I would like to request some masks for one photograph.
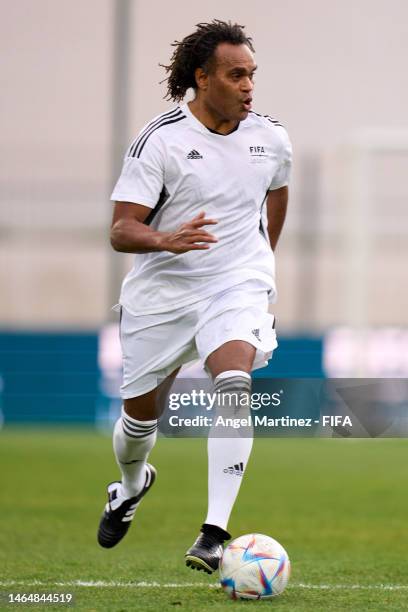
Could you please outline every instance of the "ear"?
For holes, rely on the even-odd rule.
[[[197,87],[197,89],[202,90],[206,90],[208,86],[208,75],[201,67],[195,69],[195,79]]]

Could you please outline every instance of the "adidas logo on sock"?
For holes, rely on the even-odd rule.
[[[234,466],[230,466],[224,469],[223,472],[235,475],[242,477],[244,470],[244,466],[243,462],[238,463],[240,464],[235,464]]]
[[[252,333],[258,341],[261,341],[260,334],[260,330],[258,329],[254,329],[253,328]]]
[[[198,151],[193,149],[187,156],[187,159],[202,159],[203,157]]]

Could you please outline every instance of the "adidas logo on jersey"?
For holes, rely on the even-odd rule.
[[[203,157],[198,151],[193,149],[187,156],[187,159],[202,159]]]
[[[224,469],[223,472],[235,475],[241,477],[243,476],[244,466],[243,462],[238,463],[240,464],[235,464],[234,466],[230,466]]]
[[[258,329],[254,329],[253,328],[252,333],[258,341],[261,341],[260,334],[260,330]]]

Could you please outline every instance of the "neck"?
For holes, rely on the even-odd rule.
[[[205,104],[203,100],[197,97],[194,100],[188,103],[189,108],[193,115],[206,127],[222,134],[227,134],[235,129],[240,121],[228,120],[224,118],[218,113]]]

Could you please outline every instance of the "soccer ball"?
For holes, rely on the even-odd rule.
[[[290,574],[290,563],[288,555],[280,543],[270,537],[260,534],[248,534],[239,537],[232,541],[225,549],[220,565],[220,578],[221,586],[231,599],[268,599],[282,593],[288,582]]]

